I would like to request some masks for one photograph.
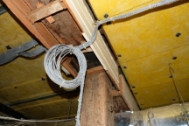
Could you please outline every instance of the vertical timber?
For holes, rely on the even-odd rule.
[[[99,72],[99,70],[91,72],[90,73],[90,69],[87,73],[87,76],[85,81],[85,85],[83,98],[83,102],[81,116],[81,125],[84,126],[114,126],[114,121],[113,102],[112,89],[112,85],[111,81],[104,70],[103,69],[101,70]]]

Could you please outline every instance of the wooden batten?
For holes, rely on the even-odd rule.
[[[64,9],[62,5],[59,1],[53,1],[55,2],[48,3],[48,4],[44,6],[38,7],[38,9],[33,10],[28,16],[28,17],[33,23],[44,18],[46,18],[46,17],[58,12]]]
[[[92,69],[87,71],[87,73],[85,83],[83,98],[83,102],[81,114],[81,125],[84,126],[114,126],[114,121],[113,102],[112,89],[112,85],[111,81],[104,70],[101,69],[99,72],[100,67],[99,67],[95,69],[97,70]]]
[[[56,21],[55,20],[52,16],[48,16],[44,18],[51,24]],[[44,6],[44,4],[39,2],[37,4],[37,8],[40,8]]]
[[[105,70],[109,72],[108,73],[110,77],[113,81],[115,85],[115,86],[119,91],[119,76],[118,67],[109,50],[102,37],[98,31],[97,37],[95,41],[91,46],[91,47]],[[92,17],[88,11],[86,6],[82,0],[76,0],[78,1],[72,0],[65,0],[72,12],[78,21],[80,25],[83,30],[83,35],[87,41],[88,39],[89,41],[89,37],[90,39],[92,33],[95,26],[95,22]]]

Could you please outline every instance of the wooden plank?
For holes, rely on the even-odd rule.
[[[51,15],[60,11],[64,9],[60,2],[59,1],[56,1],[49,3],[44,6],[41,7],[32,11],[28,16],[28,17],[33,23],[39,20]]]
[[[115,86],[118,90],[119,88],[119,76],[118,67],[116,63],[111,55],[110,51],[109,50],[99,32],[98,33],[96,40],[91,46],[91,47],[99,60],[101,63],[104,69],[108,71],[109,74],[114,81]],[[68,5],[71,9],[73,13],[77,19],[84,32],[83,35],[87,41],[88,40],[89,40],[93,31],[95,22],[90,14],[87,9],[86,6],[82,0],[76,0],[78,1],[72,0],[66,0],[66,1]]]
[[[51,24],[56,21],[55,20],[52,16],[48,16],[44,18]],[[37,4],[37,8],[43,7],[44,5],[42,3],[38,2]]]
[[[120,92],[124,100],[128,106],[131,111],[135,111],[139,110],[139,108],[132,93],[131,94],[131,90],[130,90],[128,85],[127,84],[123,75],[120,75]]]
[[[84,126],[92,126],[90,125],[97,126],[114,126],[113,105],[112,88],[112,84],[110,80],[105,71],[100,71],[102,72],[96,71],[86,76],[84,92],[83,98],[83,102],[81,114],[81,125]]]

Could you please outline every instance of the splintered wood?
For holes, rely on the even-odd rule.
[[[87,75],[85,82],[85,86],[84,90],[83,101],[81,116],[81,125],[84,126],[113,126],[114,124],[113,103],[112,88],[112,84],[105,71],[96,71],[98,72],[93,72]]]

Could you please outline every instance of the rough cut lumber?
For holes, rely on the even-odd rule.
[[[125,111],[130,111],[130,110],[124,100],[121,95],[119,96],[114,96],[113,98],[114,108],[114,112],[117,113]]]
[[[48,16],[44,18],[51,24],[56,21],[55,20],[52,16]],[[38,2],[37,4],[37,8],[43,7],[44,5],[42,3]]]
[[[85,85],[83,98],[83,102],[81,114],[81,125],[84,126],[114,126],[113,100],[112,93],[112,84],[109,78],[104,70],[102,71],[97,70],[96,73],[93,68],[93,72],[89,72],[90,70],[86,73],[91,73],[86,75]]]
[[[60,2],[59,1],[56,1],[49,3],[46,5],[32,11],[28,16],[28,17],[33,23],[39,20],[51,15],[64,9]]]

